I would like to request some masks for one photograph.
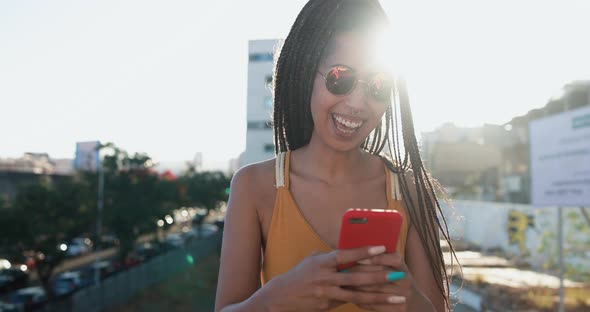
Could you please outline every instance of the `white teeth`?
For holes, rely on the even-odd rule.
[[[352,129],[356,129],[362,126],[363,122],[353,122],[345,119],[339,116],[335,115],[333,115],[336,121],[347,127]]]

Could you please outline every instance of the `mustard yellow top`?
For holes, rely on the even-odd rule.
[[[307,221],[296,204],[289,190],[289,168],[290,152],[277,154],[276,163],[276,179],[277,193],[270,227],[264,252],[261,279],[263,285],[278,275],[285,273],[298,264],[314,251],[331,252],[332,248],[320,238]],[[388,209],[398,210],[403,215],[403,221],[397,246],[397,251],[403,258],[405,249],[408,227],[406,211],[401,203],[401,195],[397,175],[390,171],[384,164],[384,168],[386,175],[386,193],[388,205]],[[366,311],[353,304],[346,304],[330,311],[339,312],[351,312]]]

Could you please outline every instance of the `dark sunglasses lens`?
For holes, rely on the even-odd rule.
[[[391,98],[393,87],[393,83],[392,79],[387,76],[389,75],[383,74],[377,74],[371,81],[369,89],[373,97],[375,97],[377,100],[384,101],[390,100]]]
[[[346,67],[341,66],[337,66],[330,69],[326,76],[326,86],[328,90],[332,93],[336,95],[344,95],[350,92],[355,85],[356,79],[354,72],[350,69]]]

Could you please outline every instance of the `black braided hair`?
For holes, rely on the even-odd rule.
[[[314,126],[310,105],[314,81],[318,67],[331,40],[336,34],[348,31],[359,31],[370,34],[380,27],[390,27],[388,17],[377,0],[310,0],[300,12],[283,44],[275,64],[273,93],[274,97],[273,123],[275,147],[275,153],[295,150],[309,143]],[[411,226],[414,226],[425,249],[438,287],[444,296],[446,305],[450,310],[449,289],[449,277],[447,273],[439,240],[439,228],[449,244],[452,255],[456,258],[450,239],[447,224],[436,196],[435,190],[441,191],[439,185],[432,179],[423,166],[414,130],[412,115],[404,82],[398,78],[395,85],[391,103],[386,109],[383,119],[362,144],[361,148],[372,154],[381,157],[392,172],[398,173],[403,198],[409,217]],[[409,181],[413,180],[415,187],[410,188]]]

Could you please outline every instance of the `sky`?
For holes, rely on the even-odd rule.
[[[74,158],[75,142],[93,140],[112,142],[130,152],[146,152],[158,162],[188,161],[201,151],[205,169],[227,169],[229,159],[237,157],[245,149],[248,45],[248,40],[285,38],[296,16],[306,1],[292,0],[206,1],[202,0],[160,1],[38,1],[0,0],[0,157],[19,157],[25,152],[48,152],[52,158]],[[489,123],[501,124],[534,108],[542,107],[550,98],[557,95],[564,84],[577,79],[590,80],[590,42],[588,38],[590,3],[586,1],[406,1],[382,0],[394,26],[396,66],[407,78],[417,133],[430,131],[447,122],[471,127]]]

